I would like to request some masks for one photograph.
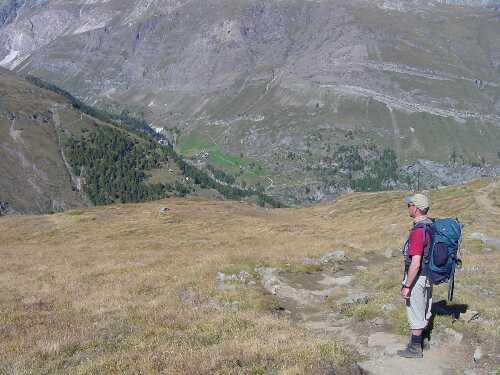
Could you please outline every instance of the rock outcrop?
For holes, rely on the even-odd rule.
[[[21,6],[20,2],[17,0],[7,0],[1,3],[0,4],[0,26],[10,21],[16,16],[18,8]]]

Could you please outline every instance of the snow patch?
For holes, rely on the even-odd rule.
[[[100,23],[94,24],[90,22],[87,22],[76,29],[73,33],[75,35],[79,34],[98,29],[104,28],[106,25],[105,21]]]
[[[0,62],[0,66],[5,67],[7,68],[11,62],[15,60],[18,56],[19,55],[19,51],[13,50],[11,50],[9,54]]]
[[[15,50],[11,50],[7,56],[1,61],[0,62],[0,66],[4,67],[4,68],[12,70],[14,69],[22,63],[28,58],[30,57],[30,54],[28,53],[23,54],[19,51]]]
[[[116,88],[113,87],[109,89],[102,93],[102,97],[103,96],[109,99],[112,99],[111,95],[112,95],[117,92]]]

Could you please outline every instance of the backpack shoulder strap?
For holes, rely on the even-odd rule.
[[[432,237],[430,228],[434,223],[435,219],[430,219],[431,222],[420,222],[414,225],[414,228],[421,228],[424,230],[424,234],[425,238],[427,241],[427,243],[424,249],[423,260],[426,264],[428,261],[429,255],[432,243]]]

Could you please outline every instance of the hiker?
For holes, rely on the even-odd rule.
[[[429,231],[426,228],[433,223],[427,216],[430,207],[428,198],[422,194],[415,194],[415,195],[405,198],[410,216],[413,220],[413,224],[403,251],[405,266],[404,278],[402,283],[401,294],[406,303],[406,311],[411,333],[410,341],[406,349],[398,351],[399,356],[407,358],[422,358],[423,337],[423,333],[427,326],[431,317],[432,293],[432,285],[427,277],[428,269],[426,262],[423,261],[425,252],[431,242]]]

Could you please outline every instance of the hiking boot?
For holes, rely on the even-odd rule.
[[[430,343],[428,338],[423,338],[422,347],[423,350],[430,350]]]
[[[422,342],[422,349],[423,351],[430,350],[431,347],[429,338],[425,337],[423,337]],[[411,337],[410,339],[410,343],[409,341],[408,346],[412,345],[411,344]]]
[[[419,346],[412,345],[408,345],[405,350],[400,350],[397,352],[398,356],[405,358],[421,358],[423,357],[422,348]]]

